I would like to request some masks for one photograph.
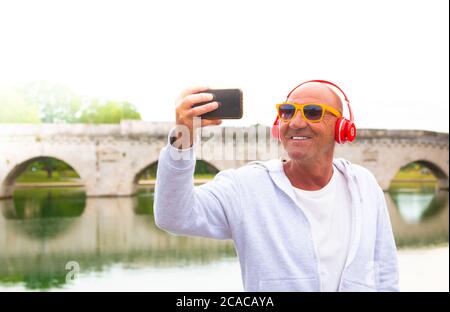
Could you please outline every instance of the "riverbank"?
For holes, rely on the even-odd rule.
[[[14,187],[18,189],[44,188],[79,188],[84,186],[81,180],[73,180],[75,181],[55,182],[21,182],[15,183]],[[156,183],[156,179],[152,179],[150,180],[140,180],[138,184],[139,187],[154,187]],[[204,178],[198,177],[200,178],[194,178],[194,185],[198,185],[206,183],[212,179],[210,178]]]

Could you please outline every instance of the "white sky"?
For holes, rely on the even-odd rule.
[[[146,121],[169,121],[174,119],[174,101],[183,87],[199,84],[206,84],[213,88],[226,87],[240,87],[244,92],[244,118],[240,121],[226,121],[224,125],[237,125],[259,123],[272,124],[275,114],[274,104],[283,100],[292,87],[305,80],[314,79],[328,79],[340,85],[348,95],[355,113],[357,126],[361,128],[397,128],[422,129],[449,132],[449,0],[342,1],[211,1],[78,1],[0,1],[0,87],[20,85],[34,80],[47,80],[64,84],[81,95],[98,96],[119,100],[128,100],[136,105]]]

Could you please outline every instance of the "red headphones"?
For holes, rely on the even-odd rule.
[[[340,144],[343,144],[347,142],[353,142],[356,136],[356,128],[354,122],[353,114],[351,109],[349,100],[343,90],[333,83],[325,80],[310,80],[300,84],[290,91],[287,98],[299,87],[307,83],[316,82],[327,84],[333,86],[339,90],[343,95],[348,107],[350,119],[343,117],[338,118],[335,129],[335,141]],[[281,123],[278,116],[277,117],[272,128],[272,136],[276,138],[281,141],[280,132],[280,127]]]

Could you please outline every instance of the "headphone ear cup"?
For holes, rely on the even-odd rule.
[[[354,140],[356,136],[356,128],[353,122],[349,120],[342,117],[337,120],[336,124],[335,133],[335,139],[337,143],[342,144],[354,141]]]
[[[351,121],[348,121],[348,124],[346,128],[346,141],[349,142],[353,142],[355,140],[356,134],[356,128],[355,124]]]

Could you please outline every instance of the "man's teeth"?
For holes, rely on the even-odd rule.
[[[308,139],[308,137],[300,136],[295,136],[291,137],[291,139],[298,140],[304,140]]]

